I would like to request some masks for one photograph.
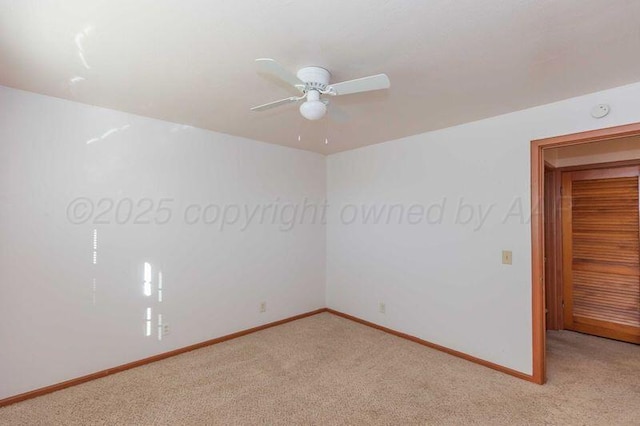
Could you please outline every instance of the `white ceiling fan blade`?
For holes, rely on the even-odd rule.
[[[330,93],[337,95],[343,95],[362,92],[384,89],[390,88],[390,80],[386,74],[379,74],[377,75],[351,80],[330,85],[329,89]]]
[[[266,58],[255,59],[256,64],[258,68],[258,72],[268,74],[277,78],[293,86],[297,89],[301,91],[304,89],[305,85],[296,75],[290,72],[273,59]]]
[[[251,111],[262,111],[283,105],[290,103],[295,102],[301,99],[300,97],[291,97],[257,106],[251,108]]]

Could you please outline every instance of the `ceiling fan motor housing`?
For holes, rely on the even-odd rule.
[[[317,90],[324,91],[328,85],[330,80],[331,75],[329,71],[323,68],[319,67],[311,66],[313,67],[306,67],[301,69],[297,72],[297,76],[300,80],[306,84],[305,91],[310,90]]]

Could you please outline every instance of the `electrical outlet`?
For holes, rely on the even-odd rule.
[[[506,250],[502,252],[502,263],[506,265],[512,265],[512,252],[510,251],[506,251]]]
[[[379,311],[381,314],[385,314],[386,312],[386,307],[385,303],[381,302],[380,301],[379,307]]]
[[[162,324],[162,332],[163,336],[169,335],[170,333],[170,328],[168,324]]]
[[[259,312],[262,313],[266,312],[267,309],[266,302],[262,302],[260,303]]]

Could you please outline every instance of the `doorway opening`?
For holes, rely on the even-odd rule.
[[[640,183],[640,162],[637,158],[621,160],[620,154],[633,157],[634,147],[640,148],[640,123],[532,141],[531,155],[532,191],[532,248],[533,380],[541,385],[546,379],[546,329],[568,329],[639,343],[640,309],[635,292],[640,292],[638,247],[640,236],[638,219]],[[610,279],[602,280],[603,274],[610,274]]]

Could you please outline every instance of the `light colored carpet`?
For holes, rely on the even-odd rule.
[[[549,333],[549,383],[544,386],[535,385],[341,318],[324,313],[219,344],[0,409],[0,424],[20,425],[159,424],[394,424],[484,424],[640,425],[640,347],[570,332]]]

